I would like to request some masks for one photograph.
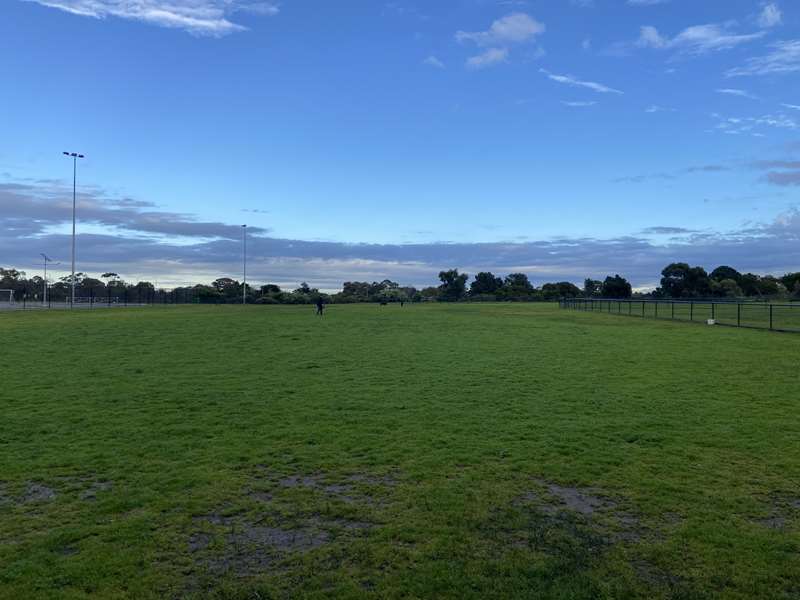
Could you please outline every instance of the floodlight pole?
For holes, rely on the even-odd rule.
[[[243,239],[243,295],[242,300],[244,306],[246,303],[246,297],[247,275],[247,224],[242,225]]]
[[[76,182],[77,158],[83,159],[84,155],[73,152],[63,152],[64,155],[73,158],[73,199],[72,222],[71,264],[71,291],[70,308],[73,308],[75,301],[75,259],[76,237]]]
[[[47,307],[48,278],[47,280],[47,266],[49,262],[53,262],[53,259],[49,258],[46,254],[40,253],[44,260],[44,269],[43,302],[43,307]],[[55,265],[61,264],[56,262]]]

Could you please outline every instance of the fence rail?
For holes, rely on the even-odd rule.
[[[755,302],[746,302],[655,300],[573,299],[564,299],[559,302],[560,308],[592,312],[597,312],[634,317],[705,323],[718,325],[800,333],[800,304],[782,304]]]

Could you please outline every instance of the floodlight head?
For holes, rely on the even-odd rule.
[[[68,156],[71,154],[68,152],[63,152],[63,154]]]
[[[81,158],[85,158],[84,155],[80,154],[78,154],[77,157],[83,159]]]

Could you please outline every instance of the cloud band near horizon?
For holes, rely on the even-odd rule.
[[[436,284],[438,271],[455,267],[472,275],[485,269],[500,274],[526,272],[537,285],[553,281],[582,282],[585,277],[600,278],[618,273],[630,279],[636,288],[657,286],[661,269],[670,262],[681,261],[712,268],[725,263],[745,272],[781,274],[800,269],[800,211],[794,209],[776,217],[772,222],[753,225],[729,232],[706,232],[656,225],[628,236],[607,239],[562,237],[527,242],[374,244],[295,240],[271,236],[267,228],[249,227],[248,280],[260,283],[271,282],[288,288],[303,281],[325,290],[339,289],[344,281],[391,279],[419,287]],[[96,190],[79,194],[79,211],[84,232],[78,236],[78,270],[93,274],[115,271],[127,279],[150,279],[169,287],[207,282],[222,276],[241,277],[241,225],[198,221],[191,215],[162,211],[150,203],[127,199],[113,199]],[[0,266],[13,267],[33,273],[40,271],[39,252],[45,252],[66,264],[69,258],[70,237],[63,227],[71,217],[71,200],[57,184],[32,182],[0,184]],[[762,168],[788,167],[767,162]]]

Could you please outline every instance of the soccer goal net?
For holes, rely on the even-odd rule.
[[[14,290],[6,289],[0,289],[0,306],[6,306],[6,305],[10,306],[14,304]]]

